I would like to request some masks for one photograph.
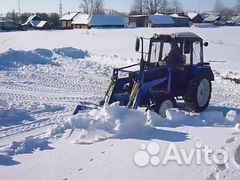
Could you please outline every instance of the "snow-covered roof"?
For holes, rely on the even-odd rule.
[[[217,21],[220,17],[215,15],[210,15],[204,19],[204,22],[213,22]]]
[[[240,15],[238,16],[233,18],[232,21],[236,23],[240,23]]]
[[[44,25],[48,22],[46,21],[41,21],[35,20],[30,22],[33,27],[41,28],[45,26]]]
[[[31,23],[31,21],[35,20],[33,21],[37,20],[35,21],[42,21],[42,18],[36,15],[31,15],[27,20],[26,22],[21,25],[29,25],[27,24]]]
[[[194,33],[190,32],[177,32],[179,33],[175,33],[176,37],[183,38],[201,38],[199,36]]]
[[[176,18],[189,19],[189,18],[184,16],[180,16],[177,14],[173,14],[169,16]]]
[[[64,20],[68,21],[73,19],[75,16],[79,14],[79,12],[71,12],[64,14],[60,19],[60,20]]]
[[[153,24],[175,24],[175,22],[171,16],[165,15],[151,15],[150,14],[149,19]]]
[[[124,18],[120,16],[106,15],[92,15],[89,19],[89,26],[124,26],[125,24]]]
[[[191,12],[187,13],[187,14],[190,19],[194,19],[198,14],[199,16],[199,13],[194,12]]]
[[[89,19],[90,15],[86,14],[82,14],[80,13],[74,17],[73,20],[72,24],[88,24]]]
[[[137,17],[135,18],[140,17],[147,17],[147,15],[131,15],[128,17]]]

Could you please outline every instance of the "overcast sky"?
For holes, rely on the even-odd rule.
[[[21,11],[24,12],[58,12],[59,10],[59,0],[19,0],[21,5]],[[203,11],[208,10],[212,10],[215,2],[215,0],[180,0],[180,1],[183,5],[185,10],[199,10]],[[111,9],[115,9],[122,12],[129,12],[131,7],[132,1],[133,0],[104,0],[105,4],[105,7]],[[5,13],[13,10],[18,11],[18,0],[0,0],[0,14],[5,14]],[[78,11],[81,0],[62,0],[63,6],[63,12],[74,11]],[[224,4],[229,7],[231,7],[235,5],[236,4],[236,0],[223,0]]]

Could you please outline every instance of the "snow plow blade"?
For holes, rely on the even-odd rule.
[[[80,102],[80,103],[75,109],[73,113],[73,115],[76,115],[83,111],[85,111],[95,109],[99,107],[100,106],[93,103],[85,102]]]

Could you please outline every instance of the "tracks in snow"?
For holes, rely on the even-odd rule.
[[[76,106],[81,102],[95,103],[100,101],[103,95],[109,80],[108,74],[111,72],[111,68],[107,66],[98,63],[90,57],[86,59],[77,59],[79,60],[68,58],[63,56],[55,55],[56,62],[61,66],[38,65],[36,66],[26,66],[10,70],[0,71],[0,99],[6,101],[10,107],[18,109],[24,109],[28,111],[30,116],[35,120],[31,122],[25,123],[24,122],[19,125],[6,126],[0,122],[0,126],[5,127],[0,130],[0,139],[24,132],[28,132],[35,129],[51,125],[62,119],[63,119],[72,114]],[[56,111],[54,108],[50,107],[56,107]]]

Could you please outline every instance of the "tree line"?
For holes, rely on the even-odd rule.
[[[17,13],[13,10],[12,12],[8,12],[5,17],[5,19],[9,19],[14,21],[14,22],[18,24],[22,24],[25,23],[30,16],[35,14],[39,16],[44,20],[49,22],[53,27],[58,27],[59,25],[59,21],[60,17],[58,13],[20,13],[22,14]]]
[[[220,14],[227,19],[229,19],[235,15],[240,15],[240,0],[236,0],[236,2],[235,6],[231,8],[232,7],[226,7],[223,2],[222,0],[216,0],[214,6],[214,12],[216,12]]]
[[[179,0],[170,0],[172,1],[166,0],[133,0],[133,4],[132,5],[130,14],[132,15],[137,14],[152,14],[159,13],[176,12],[183,12],[183,6],[180,2]]]
[[[165,13],[169,12],[173,13],[182,12],[184,11],[183,5],[181,4],[179,0],[132,0],[132,4],[131,8],[130,15],[152,14],[159,13]],[[110,10],[106,11],[105,7],[105,3],[104,0],[81,0],[80,6],[79,7],[82,12],[89,14],[111,14],[115,15],[118,14],[123,15],[123,13],[119,13],[119,12],[114,10]],[[227,19],[228,19],[234,15],[240,14],[240,0],[236,0],[236,4],[233,8],[227,7],[224,4],[222,0],[216,0],[214,7],[214,11],[221,14],[221,15]],[[17,13],[15,13],[14,9],[12,12],[8,12],[5,17],[7,19],[11,19],[16,22],[16,23],[21,24],[27,21],[28,17],[33,14],[31,13],[23,13],[21,14]],[[59,18],[60,18],[58,13],[35,13],[44,19],[52,24],[52,26],[57,27],[59,26]]]

